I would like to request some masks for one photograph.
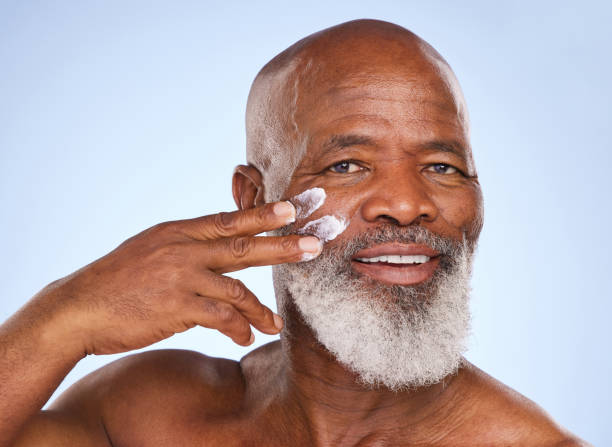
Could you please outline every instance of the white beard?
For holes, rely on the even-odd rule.
[[[465,351],[470,330],[470,315],[469,304],[471,268],[475,247],[465,240],[461,243],[435,235],[422,227],[402,227],[389,226],[377,229],[333,249],[326,248],[318,258],[308,262],[273,266],[274,281],[280,314],[286,319],[286,300],[292,300],[319,341],[338,361],[357,374],[361,383],[372,388],[384,386],[395,391],[429,385],[438,382],[458,369]],[[391,286],[378,283],[351,270],[350,259],[360,248],[387,241],[424,243],[442,253],[439,266],[431,279],[415,286]]]

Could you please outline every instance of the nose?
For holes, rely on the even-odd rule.
[[[422,221],[429,222],[435,220],[438,215],[439,211],[424,180],[414,173],[409,173],[405,170],[385,173],[380,173],[379,178],[374,179],[376,186],[370,184],[370,194],[363,203],[361,209],[362,218],[369,222],[388,222],[400,225],[409,225],[418,224]]]

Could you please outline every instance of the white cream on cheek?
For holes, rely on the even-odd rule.
[[[308,222],[303,226],[297,230],[297,234],[311,234],[315,236],[325,243],[334,239],[346,229],[348,225],[348,221],[340,215],[326,215],[318,219]],[[317,187],[306,190],[290,199],[296,208],[296,219],[304,219],[308,217],[315,211],[322,206],[326,198],[326,194],[323,188]]]
[[[334,239],[345,230],[349,223],[344,218],[331,215],[326,215],[318,219],[309,222],[297,231],[301,234],[313,234],[323,242],[327,242]]]
[[[321,206],[322,206],[326,198],[326,194],[323,188],[316,187],[304,191],[290,199],[290,202],[296,207],[296,219],[304,219],[309,216]]]

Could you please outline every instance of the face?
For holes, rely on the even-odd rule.
[[[303,98],[297,109],[295,121],[302,143],[306,145],[305,155],[295,170],[284,197],[288,198],[313,187],[323,188],[327,195],[325,203],[309,219],[316,219],[327,214],[339,215],[350,221],[346,231],[329,245],[339,244],[382,224],[392,224],[402,226],[419,225],[438,235],[458,241],[476,242],[482,225],[482,197],[470,149],[465,105],[455,78],[445,64],[423,57],[403,67],[384,61],[375,61],[376,71],[364,72],[348,66],[345,72],[354,73],[337,79],[337,71],[327,70],[319,63],[319,72],[304,82],[299,97]],[[409,283],[418,279],[407,272],[402,275],[354,261],[353,269],[384,283]]]
[[[338,216],[348,222],[347,230],[326,244],[321,257],[307,263],[274,267],[278,299],[292,299],[320,340],[338,359],[359,374],[365,383],[386,385],[395,388],[432,383],[456,369],[468,330],[469,312],[467,305],[472,256],[482,224],[482,198],[470,150],[465,105],[453,75],[443,63],[425,56],[413,57],[404,66],[371,53],[370,69],[363,69],[363,61],[355,61],[344,69],[326,70],[326,62],[318,63],[316,72],[304,75],[294,120],[306,153],[294,172],[284,197],[289,198],[311,188],[323,188],[327,196],[323,205],[305,220],[296,222],[287,232],[292,231],[326,215]],[[405,264],[415,260],[415,254],[423,264]]]

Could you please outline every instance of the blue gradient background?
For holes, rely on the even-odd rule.
[[[43,286],[102,256],[129,237],[158,222],[234,209],[229,182],[234,165],[244,162],[244,108],[251,81],[264,63],[295,41],[315,31],[351,19],[367,17],[392,21],[411,29],[432,44],[451,64],[463,87],[471,115],[473,150],[485,197],[485,222],[473,277],[473,334],[468,360],[543,406],[559,423],[598,446],[610,443],[611,372],[609,312],[612,293],[609,242],[611,135],[611,8],[605,2],[548,2],[354,1],[329,2],[225,2],[222,6],[204,2],[73,2],[0,1],[0,147],[1,247],[0,320],[7,318]],[[148,348],[185,348],[237,359],[247,352],[216,332],[197,328]],[[257,268],[236,274],[268,305],[275,306],[269,268]],[[89,372],[121,356],[87,357],[68,375],[58,392]],[[256,346],[275,338],[257,333]]]

